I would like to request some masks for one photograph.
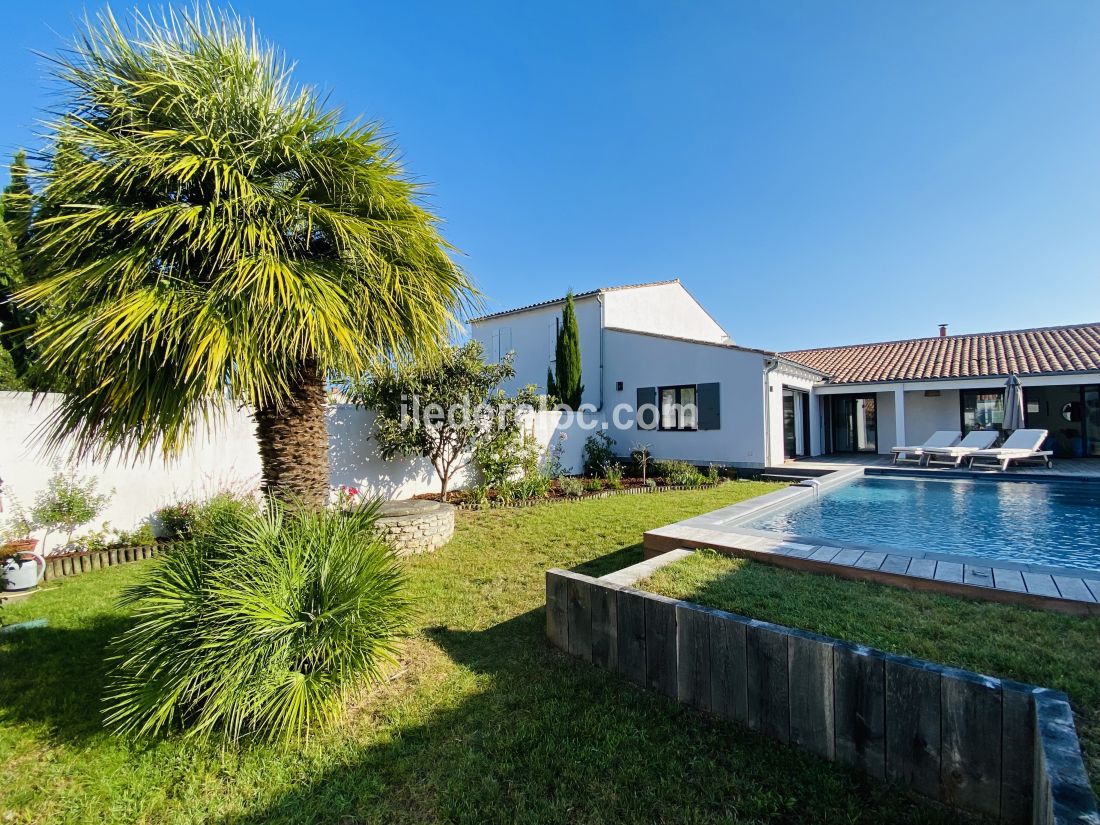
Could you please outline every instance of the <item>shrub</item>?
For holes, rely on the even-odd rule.
[[[707,482],[711,484],[717,484],[720,479],[719,469],[717,465],[711,462],[708,466],[705,476]]]
[[[701,484],[706,480],[695,466],[686,461],[674,460],[667,460],[654,463],[654,473],[663,478],[666,484],[674,486],[692,486]]]
[[[608,467],[606,473],[607,488],[618,490],[623,488],[623,472],[622,467],[616,463]]]
[[[489,507],[489,487],[483,484],[480,484],[469,488],[469,502],[479,509],[485,509]]]
[[[523,501],[545,497],[549,491],[552,480],[541,472],[536,471],[527,473],[523,478],[513,484],[517,498]]]
[[[193,536],[198,537],[218,534],[257,514],[259,510],[256,500],[250,496],[230,491],[222,491],[214,495],[206,501],[196,507],[192,528]]]
[[[600,479],[592,478],[594,479],[589,479],[583,482],[585,491],[590,492],[600,492],[603,488],[603,484]]]
[[[580,497],[583,493],[585,489],[585,484],[581,479],[573,477],[562,477],[558,479],[558,489],[565,497]]]
[[[132,531],[118,530],[114,544],[120,546],[146,546],[156,543],[156,536],[151,525],[147,522],[142,524],[136,529]]]
[[[137,623],[110,642],[111,669],[106,696],[106,724],[117,733],[152,735],[180,726],[192,737],[224,736],[233,741],[245,736],[289,742],[303,738],[337,719],[353,691],[380,677],[384,662],[392,661],[409,616],[405,576],[392,550],[375,534],[376,505],[342,513],[326,509],[290,513],[274,503],[263,511],[226,509],[189,543],[158,559],[140,582],[125,591],[121,602],[131,607]]]
[[[193,529],[197,507],[195,502],[188,500],[162,507],[154,512],[154,519],[159,523],[161,536],[168,540],[185,540],[191,537]]]
[[[583,450],[583,457],[584,473],[592,477],[605,475],[614,458],[613,448],[616,442],[610,435],[603,431],[599,431],[587,437]]]
[[[520,476],[525,476],[538,471],[541,450],[538,441],[530,434],[519,435],[519,433],[480,443],[475,450],[474,459],[484,483],[490,487],[497,487]]]

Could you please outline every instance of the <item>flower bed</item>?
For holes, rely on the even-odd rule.
[[[714,482],[690,485],[676,485],[666,484],[660,481],[653,485],[645,484],[639,479],[623,479],[621,487],[601,486],[600,490],[585,490],[579,494],[567,494],[561,490],[560,486],[556,480],[545,495],[527,498],[519,498],[503,496],[496,489],[489,489],[487,497],[478,499],[470,489],[454,491],[450,494],[449,502],[462,510],[472,510],[523,507],[544,504],[551,504],[623,495],[658,493],[676,491],[706,489],[722,483],[724,479]],[[438,493],[416,495],[415,499],[438,500]],[[590,483],[594,479],[584,479]]]

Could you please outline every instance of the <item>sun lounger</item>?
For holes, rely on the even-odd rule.
[[[923,457],[927,466],[941,466],[958,467],[974,453],[990,447],[999,435],[999,430],[973,430],[964,437],[960,443],[954,446],[928,449],[924,450]]]
[[[893,463],[896,464],[900,461],[909,461],[920,462],[925,451],[932,448],[950,447],[958,443],[961,437],[961,431],[936,431],[920,446],[896,446],[892,448],[893,456]]]
[[[1040,449],[1048,434],[1048,430],[1032,429],[1021,429],[1015,431],[1000,448],[977,450],[968,456],[969,465],[972,469],[976,466],[995,466],[1004,472],[1012,463],[1028,463],[1041,462],[1048,468],[1052,466],[1052,451],[1045,451]]]

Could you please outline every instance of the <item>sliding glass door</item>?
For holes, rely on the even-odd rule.
[[[830,440],[829,452],[877,452],[877,420],[876,399],[874,395],[836,395],[830,397],[828,407],[829,419],[827,431]]]

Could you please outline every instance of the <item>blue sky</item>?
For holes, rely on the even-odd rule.
[[[299,2],[235,2],[299,63],[298,79],[327,89],[348,113],[382,121],[401,147],[409,170],[431,186],[433,205],[493,310],[601,286],[679,277],[741,344],[782,349],[931,335],[941,321],[960,332],[1100,321],[1100,2],[883,2],[545,3]],[[56,50],[86,3],[50,1],[5,7],[0,38],[0,75],[5,79],[0,151],[32,143],[39,110],[51,100],[36,50]]]

